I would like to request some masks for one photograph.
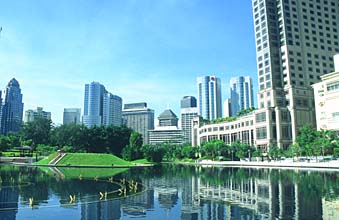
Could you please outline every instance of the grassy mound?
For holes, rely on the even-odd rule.
[[[49,156],[41,160],[36,162],[35,164],[40,165],[45,165],[49,164],[50,161],[54,159],[57,155],[56,151],[55,153],[50,154]]]
[[[134,166],[134,164],[130,162],[124,160],[111,154],[107,154],[87,153],[68,153],[55,165],[60,166]]]

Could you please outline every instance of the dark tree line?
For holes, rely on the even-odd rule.
[[[111,153],[121,157],[123,147],[129,144],[129,141],[132,130],[124,126],[112,126],[106,127],[102,126],[98,127],[96,126],[89,128],[83,125],[69,124],[70,125],[53,126],[52,121],[43,118],[39,118],[31,122],[29,122],[24,125],[20,133],[0,137],[0,145],[5,146],[0,148],[0,150],[7,150],[11,148],[26,144],[32,146],[34,150],[41,150],[41,149],[53,151],[60,149],[64,149],[70,152],[81,152],[104,153]]]

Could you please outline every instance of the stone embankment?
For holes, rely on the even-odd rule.
[[[326,162],[296,162],[284,160],[280,161],[270,161],[256,162],[250,161],[252,162],[244,161],[220,161],[202,160],[204,161],[199,161],[194,164],[199,165],[203,165],[224,166],[228,166],[249,167],[256,167],[277,168],[292,168],[290,169],[297,168],[313,168],[320,169],[318,168],[325,169],[335,169],[339,170],[339,161],[335,160],[330,161]]]

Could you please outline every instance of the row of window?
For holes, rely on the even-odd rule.
[[[231,130],[243,127],[247,127],[248,126],[253,125],[253,120],[248,120],[250,121],[247,121],[239,123],[232,125],[223,126],[217,127],[212,127],[214,128],[211,127],[200,130],[200,134],[207,132],[218,131]]]
[[[339,82],[335,82],[337,83],[334,83],[327,85],[327,91],[330,91],[339,90]]]

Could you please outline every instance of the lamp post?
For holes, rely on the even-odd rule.
[[[233,160],[233,150],[232,148],[231,152],[232,162]]]

